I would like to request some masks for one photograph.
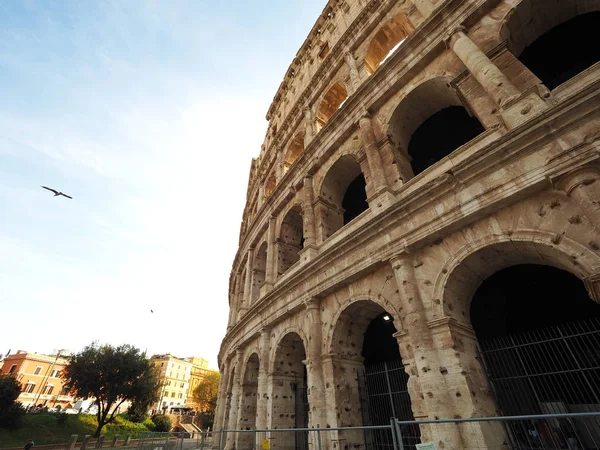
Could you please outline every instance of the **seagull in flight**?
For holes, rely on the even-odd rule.
[[[45,186],[41,186],[41,187],[54,193],[54,196],[63,196],[67,198],[72,199],[72,197],[61,192],[55,190],[51,188]]]

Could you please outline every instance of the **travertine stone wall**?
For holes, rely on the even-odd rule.
[[[521,51],[551,27],[585,12],[600,10],[600,1],[492,0],[332,0],[327,4],[287,72],[267,114],[270,125],[259,155],[252,163],[238,251],[233,264],[229,296],[231,311],[228,329],[219,356],[222,378],[214,428],[283,428],[296,425],[295,388],[307,386],[309,426],[332,427],[362,425],[357,375],[363,370],[362,341],[370,321],[384,311],[393,318],[415,419],[490,416],[497,413],[486,375],[477,354],[477,342],[470,318],[470,302],[478,286],[498,269],[528,263],[556,266],[579,277],[594,300],[600,301],[600,63],[551,90],[518,59]],[[450,106],[463,107],[486,130],[415,176],[408,151],[413,134],[432,114]],[[437,439],[438,448],[501,447],[505,439],[501,428],[491,425],[447,426],[421,427],[423,439]],[[349,183],[361,174],[365,176],[368,209],[348,224],[343,223],[342,199]],[[361,433],[332,436],[347,449],[364,444]],[[251,448],[251,443],[228,435],[225,448]]]

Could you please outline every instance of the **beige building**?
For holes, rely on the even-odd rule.
[[[189,383],[189,389],[187,397],[187,405],[191,407],[196,411],[202,411],[203,406],[194,401],[194,391],[198,386],[206,377],[208,375],[217,372],[208,368],[208,360],[201,357],[192,357],[186,358],[192,365]]]
[[[25,407],[36,406],[61,409],[73,407],[75,400],[64,387],[64,381],[61,377],[61,372],[67,364],[66,360],[57,355],[44,355],[18,350],[17,352],[6,357],[3,362],[0,372],[14,375],[21,384],[22,391],[17,400]]]
[[[160,379],[162,384],[160,399],[153,409],[164,410],[170,411],[174,409],[185,407],[188,396],[190,377],[192,370],[192,363],[182,358],[179,358],[169,354],[164,355],[153,355],[149,360],[159,372]]]
[[[219,356],[221,382],[215,429],[334,427],[387,424],[391,417],[410,420],[598,410],[600,402],[600,161],[600,71],[599,56],[600,2],[567,0],[329,0],[289,68],[267,113],[268,131],[258,157],[252,161],[243,220],[229,287],[230,318]],[[413,440],[434,441],[439,449],[501,448],[517,436],[498,425],[472,424],[467,427],[418,426]],[[229,433],[225,448],[252,448],[251,435]],[[365,448],[363,433],[346,434],[343,448]]]

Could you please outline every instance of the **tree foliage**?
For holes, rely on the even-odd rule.
[[[94,435],[98,438],[103,427],[112,421],[116,412],[123,402],[130,401],[134,403],[141,402],[158,395],[159,383],[155,372],[144,354],[138,349],[127,344],[116,347],[92,343],[80,352],[71,356],[68,364],[63,371],[63,377],[69,390],[78,398],[93,398],[97,407],[97,416],[98,426]]]
[[[151,419],[155,426],[153,431],[160,432],[167,432],[171,430],[171,426],[172,426],[170,417],[165,415],[154,415]]]
[[[21,392],[21,386],[14,376],[0,373],[0,428],[13,429],[18,428],[21,422],[22,417],[25,413],[20,403],[16,402]]]
[[[219,372],[211,372],[200,382],[193,392],[194,401],[199,404],[200,410],[203,414],[203,418],[209,423],[212,424],[215,412],[217,401],[220,376]],[[204,424],[205,427],[208,424]]]

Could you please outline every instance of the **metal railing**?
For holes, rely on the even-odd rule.
[[[223,450],[413,450],[427,449],[462,450],[581,450],[600,449],[600,412],[583,413],[532,415],[478,418],[406,421],[391,419],[390,425],[332,428],[266,429],[254,430],[224,430],[216,432],[214,445],[205,440],[200,446]]]
[[[209,433],[205,432],[192,433],[188,432],[145,432],[140,434],[140,438],[137,445],[137,450],[196,450],[210,445]]]

